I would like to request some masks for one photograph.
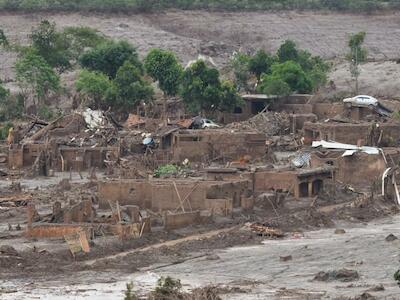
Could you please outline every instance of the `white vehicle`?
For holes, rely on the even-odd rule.
[[[379,103],[377,99],[373,97],[365,95],[360,95],[353,97],[344,99],[343,102],[344,103],[347,105],[355,106],[368,107],[377,107]]]
[[[201,127],[204,129],[213,128],[220,128],[220,126],[212,121],[208,119],[202,119],[202,123]]]

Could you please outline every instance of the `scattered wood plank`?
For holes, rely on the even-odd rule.
[[[30,194],[12,194],[14,195],[9,195],[0,197],[0,206],[7,207],[15,207],[26,206],[32,199],[32,195]]]

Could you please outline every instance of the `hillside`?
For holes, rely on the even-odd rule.
[[[94,27],[106,35],[114,38],[127,39],[135,45],[141,55],[153,47],[160,47],[170,49],[177,53],[182,62],[186,63],[201,54],[211,56],[219,67],[223,67],[233,52],[239,49],[251,51],[260,48],[274,52],[285,39],[293,39],[302,49],[307,49],[314,54],[341,62],[347,49],[346,41],[350,33],[365,31],[367,35],[365,44],[369,52],[368,58],[375,61],[396,60],[400,57],[400,13],[388,13],[369,16],[338,13],[296,12],[217,12],[195,11],[168,11],[163,13],[125,15],[111,14],[46,13],[29,14],[3,13],[0,18],[0,26],[13,41],[24,41],[34,25],[45,18],[55,21],[59,27],[83,25]],[[16,55],[0,51],[0,73],[3,80],[13,77],[11,69]],[[372,74],[362,74],[369,77],[368,84],[379,88],[382,82]],[[374,64],[374,69],[380,70],[380,64]],[[392,81],[393,89],[398,85],[397,81]],[[383,92],[387,90],[387,82],[385,87],[378,89]],[[381,73],[385,73],[386,67],[382,65]],[[391,63],[396,71],[398,65]],[[342,64],[338,68],[346,68]]]

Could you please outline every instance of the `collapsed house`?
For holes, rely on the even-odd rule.
[[[295,198],[312,197],[317,195],[323,191],[325,181],[332,181],[333,177],[333,167],[321,167],[305,169],[285,170],[258,170],[251,175],[253,178],[253,188],[256,193],[261,193],[269,190],[288,192],[292,194]]]
[[[378,123],[374,122],[370,123],[365,122],[361,123],[340,123],[336,122],[314,123],[306,122],[303,127],[304,137],[304,144],[309,145],[314,141],[318,141],[322,140],[350,144],[362,144],[372,146],[389,147],[398,146],[400,138],[400,123],[396,122]]]
[[[396,148],[388,148],[362,147],[338,143],[321,141],[313,143],[314,150],[310,154],[310,163],[311,167],[333,166],[335,169],[335,179],[345,184],[356,186],[361,186],[370,185],[380,181],[385,170],[389,167],[394,167],[398,165],[400,161],[400,150]],[[354,174],[363,174],[356,176]]]
[[[181,162],[186,159],[196,162],[204,162],[216,160],[221,160],[226,161],[235,160],[246,155],[256,159],[264,156],[266,151],[266,139],[265,135],[255,132],[239,132],[222,129],[198,130],[183,130],[173,129],[164,133],[161,137],[160,148],[169,154],[172,161]]]
[[[24,133],[25,137],[20,141],[9,146],[8,157],[8,165],[10,169],[20,169],[26,167],[34,167],[36,175],[49,175],[49,170],[58,171],[80,171],[92,168],[105,168],[105,160],[116,159],[119,157],[120,149],[118,141],[115,136],[116,129],[112,126],[103,126],[85,118],[84,114],[75,113],[67,116],[61,117],[49,124],[33,133],[29,131],[34,130],[34,126]],[[90,122],[95,123],[93,128]]]

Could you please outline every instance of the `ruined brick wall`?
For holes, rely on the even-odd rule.
[[[309,114],[292,114],[288,117],[290,117],[291,127],[291,132],[296,134],[297,130],[302,130],[305,122],[315,122],[317,121],[317,117],[315,114],[311,113]]]
[[[86,148],[85,149],[72,147],[71,148],[65,147],[60,147],[59,151],[62,156],[58,155],[55,163],[57,170],[61,171],[63,164],[62,160],[64,160],[64,171],[69,171],[72,167],[72,171],[85,170],[95,167],[101,169],[105,168],[104,160],[106,159],[106,153],[111,152],[113,157],[118,159],[119,155],[119,147],[108,147]]]
[[[252,132],[237,132],[233,133],[225,130],[195,130],[182,133],[174,133],[172,152],[174,161],[182,161],[187,158],[192,161],[202,162],[215,158],[219,158],[229,160],[235,160],[246,155],[250,155],[252,157],[259,157],[265,155],[265,141],[266,139],[264,135]]]
[[[288,113],[297,114],[304,114],[313,113],[313,105],[309,104],[281,104],[279,108],[280,111],[284,111]]]
[[[19,169],[23,167],[23,148],[18,145],[11,145],[13,146],[9,149],[8,156],[8,167],[11,169]]]
[[[306,122],[303,128],[305,141],[305,144],[310,144],[316,140],[327,140],[356,145],[359,140],[364,140],[368,146],[368,135],[373,124],[371,123],[361,123],[357,124],[341,123],[314,123]],[[379,130],[382,130],[381,146],[396,146],[400,138],[400,123],[379,123]]]
[[[337,163],[336,179],[346,184],[355,185],[361,185],[370,184],[379,181],[384,171],[387,167],[382,155],[370,155],[363,153],[356,153],[351,156],[343,157],[338,158]]]
[[[343,113],[344,109],[344,107],[342,103],[315,103],[314,102],[312,111],[316,116],[317,114],[318,119],[325,119],[332,118],[338,115]]]
[[[185,227],[189,225],[198,223],[200,220],[200,213],[201,212],[198,211],[194,212],[189,212],[173,214],[167,214],[167,212],[164,216],[164,228],[167,230],[172,230],[181,228]]]
[[[151,208],[152,203],[151,198],[152,193],[151,186],[148,181],[140,180],[115,180],[109,181],[99,182],[98,187],[99,189],[98,194],[99,200],[99,204],[100,208],[109,208],[108,200],[113,203],[118,201],[120,205],[137,205],[142,208]]]
[[[177,209],[181,209],[181,203],[172,180],[156,180],[152,181],[128,180],[121,180],[117,181],[111,181],[99,182],[99,190],[98,195],[100,208],[109,208],[108,200],[113,203],[117,201],[122,205],[137,205],[141,208],[148,208],[159,212],[168,210],[173,211]],[[176,180],[176,186],[185,210],[201,210],[206,209],[205,203],[205,199],[230,198],[234,200],[234,207],[240,207],[240,200],[242,195],[247,196],[247,192],[249,187],[249,182],[245,180],[230,182],[220,182],[201,181],[197,182],[185,180]]]
[[[297,184],[297,176],[295,172],[291,171],[285,171],[281,172],[273,171],[259,171],[254,173],[254,192],[262,192],[270,190],[277,190],[290,191],[294,190]]]

